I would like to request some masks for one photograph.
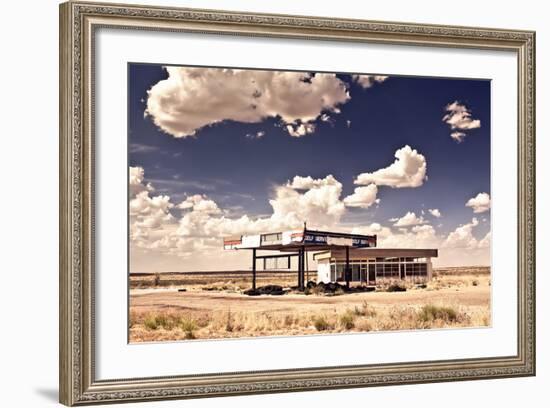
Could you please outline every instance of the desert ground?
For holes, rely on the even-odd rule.
[[[269,336],[308,335],[312,334],[464,327],[490,326],[491,275],[489,267],[457,267],[435,269],[433,279],[425,284],[387,282],[365,291],[354,291],[347,293],[340,289],[325,291],[314,285],[303,293],[292,289],[296,282],[296,273],[258,272],[257,286],[278,285],[285,288],[284,294],[249,296],[242,293],[251,286],[250,271],[193,273],[130,274],[130,303],[129,342],[139,342]],[[310,272],[310,279],[315,280],[315,272]]]

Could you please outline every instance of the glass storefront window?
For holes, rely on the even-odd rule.
[[[426,262],[382,262],[370,263],[365,260],[355,260],[350,263],[351,272],[350,279],[355,282],[368,280],[368,265],[374,268],[376,279],[392,279],[426,277],[428,273],[428,267]],[[345,262],[330,263],[331,281],[345,281]],[[400,258],[408,260],[414,258]],[[400,272],[403,271],[404,275]]]

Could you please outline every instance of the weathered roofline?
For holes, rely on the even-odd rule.
[[[284,250],[294,246],[300,245],[304,247],[323,247],[327,249],[339,247],[349,247],[353,248],[370,247],[375,247],[377,244],[377,236],[360,234],[326,231],[322,231],[307,229],[304,225],[304,229],[296,229],[285,231],[245,235],[230,236],[223,239],[223,244],[225,249],[255,249]]]
[[[414,248],[383,248],[377,247],[375,248],[351,248],[349,251],[349,258],[352,260],[356,259],[373,258],[379,257],[382,258],[406,257],[417,258],[433,258],[438,257],[438,249],[432,248],[424,248],[420,249]],[[346,254],[344,249],[334,248],[314,255],[314,260],[317,255],[323,255],[329,258],[345,259]]]

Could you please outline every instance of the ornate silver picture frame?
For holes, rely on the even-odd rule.
[[[60,268],[60,402],[67,405],[223,396],[448,381],[529,376],[535,375],[535,33],[530,31],[431,25],[220,11],[79,2],[67,2],[60,5]],[[131,378],[98,379],[96,373],[95,318],[96,280],[95,223],[95,200],[96,184],[94,71],[95,35],[99,28],[109,29],[211,34],[252,37],[370,43],[388,45],[442,47],[452,49],[496,50],[514,53],[517,59],[517,166],[517,265],[510,265],[511,273],[517,274],[517,352],[512,355],[496,355],[491,357],[360,365],[325,366],[245,372],[197,374],[164,377],[146,376]]]

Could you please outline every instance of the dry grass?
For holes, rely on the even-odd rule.
[[[427,304],[420,306],[396,306],[375,308],[368,305],[364,311],[360,308],[348,309],[340,313],[282,313],[272,312],[248,313],[227,311],[196,315],[188,312],[179,316],[173,312],[162,312],[141,316],[132,314],[130,330],[132,341],[146,341],[223,338],[234,337],[251,337],[272,335],[314,334],[320,332],[329,333],[402,330],[460,327],[470,327],[489,326],[490,318],[487,312],[471,313],[462,307]]]
[[[205,283],[197,284],[197,275],[190,278],[184,286],[188,291],[180,294],[173,290],[171,298],[154,289],[155,295],[131,297],[131,311],[128,324],[131,342],[206,339],[241,337],[302,335],[326,333],[358,332],[487,326],[491,324],[490,309],[490,274],[478,269],[459,270],[452,273],[447,270],[441,272],[425,286],[409,283],[400,283],[407,291],[402,293],[387,293],[389,286],[377,288],[376,293],[342,294],[336,297],[323,296],[312,288],[310,292],[319,296],[305,296],[301,294],[252,297],[240,295],[240,291],[250,287],[246,280],[238,279],[220,280],[219,276],[206,278],[200,277]],[[138,281],[145,279],[150,280],[149,286],[165,287],[169,279],[161,275],[156,283],[156,276],[139,277]],[[266,279],[264,283],[275,283],[285,287],[295,283],[286,277],[283,279]],[[137,307],[136,301],[142,299]]]
[[[339,316],[339,322],[341,327],[345,330],[350,330],[354,328],[355,326],[355,320],[357,315],[355,314],[353,310],[346,310],[344,313]]]
[[[329,322],[326,316],[314,316],[312,320],[313,325],[317,331],[324,331],[331,330],[333,327]]]
[[[371,318],[376,316],[376,310],[372,307],[365,301],[364,301],[361,306],[355,306],[353,311],[355,315],[360,316],[371,317]]]
[[[457,321],[458,317],[458,313],[455,309],[451,307],[437,306],[429,304],[422,307],[418,313],[418,319],[424,322],[431,322],[441,320],[445,322],[450,323]]]

